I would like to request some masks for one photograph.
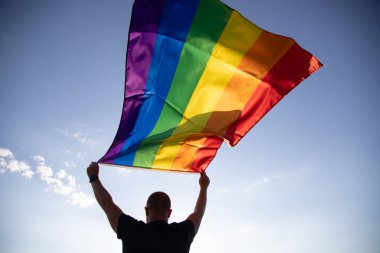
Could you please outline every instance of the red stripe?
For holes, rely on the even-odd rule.
[[[270,110],[287,94],[295,87],[314,72],[319,69],[322,65],[316,58],[297,44],[294,44],[287,52],[273,67],[265,77],[244,108],[239,118],[226,132],[225,138],[231,140],[230,144],[233,146],[237,144],[244,135]]]
[[[223,139],[213,136],[209,136],[206,140],[203,145],[203,147],[198,150],[196,157],[188,170],[193,171],[201,172],[205,171],[208,166],[215,156],[217,152],[223,141]]]

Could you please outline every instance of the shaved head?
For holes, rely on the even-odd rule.
[[[166,193],[162,192],[154,192],[148,198],[146,206],[154,211],[154,212],[162,214],[163,213],[167,212],[171,207],[171,202],[169,197]]]

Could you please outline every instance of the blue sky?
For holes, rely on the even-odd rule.
[[[238,10],[250,20],[268,31],[292,37],[301,45],[319,58],[324,67],[300,85],[286,97],[234,148],[223,146],[207,171],[211,180],[208,206],[200,231],[193,243],[191,252],[337,253],[380,253],[380,178],[379,97],[380,93],[378,69],[380,30],[380,1],[274,0],[226,0],[225,3]],[[0,229],[0,252],[15,253],[54,252],[121,252],[121,242],[117,240],[100,208],[95,204],[85,169],[91,161],[97,160],[106,152],[117,130],[123,101],[125,54],[132,1],[42,1],[1,0],[0,5]],[[134,170],[120,170],[113,167],[101,166],[102,181],[123,211],[143,221],[145,200],[152,191],[164,190],[172,197],[173,209],[172,221],[181,221],[193,210],[198,191],[198,177],[193,175]]]

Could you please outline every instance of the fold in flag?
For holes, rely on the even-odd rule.
[[[300,47],[293,39],[268,32],[256,26],[234,10],[217,0],[135,0],[132,12],[127,53],[125,93],[121,122],[114,140],[108,151],[99,161],[100,163],[170,171],[203,172],[215,156],[223,141],[233,146],[274,106],[289,92],[302,81],[322,66],[314,56]]]

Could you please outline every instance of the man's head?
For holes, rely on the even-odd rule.
[[[171,209],[171,202],[169,197],[166,193],[162,192],[153,192],[149,197],[145,208],[147,223],[158,220],[161,220],[168,221],[169,218],[172,210]]]

